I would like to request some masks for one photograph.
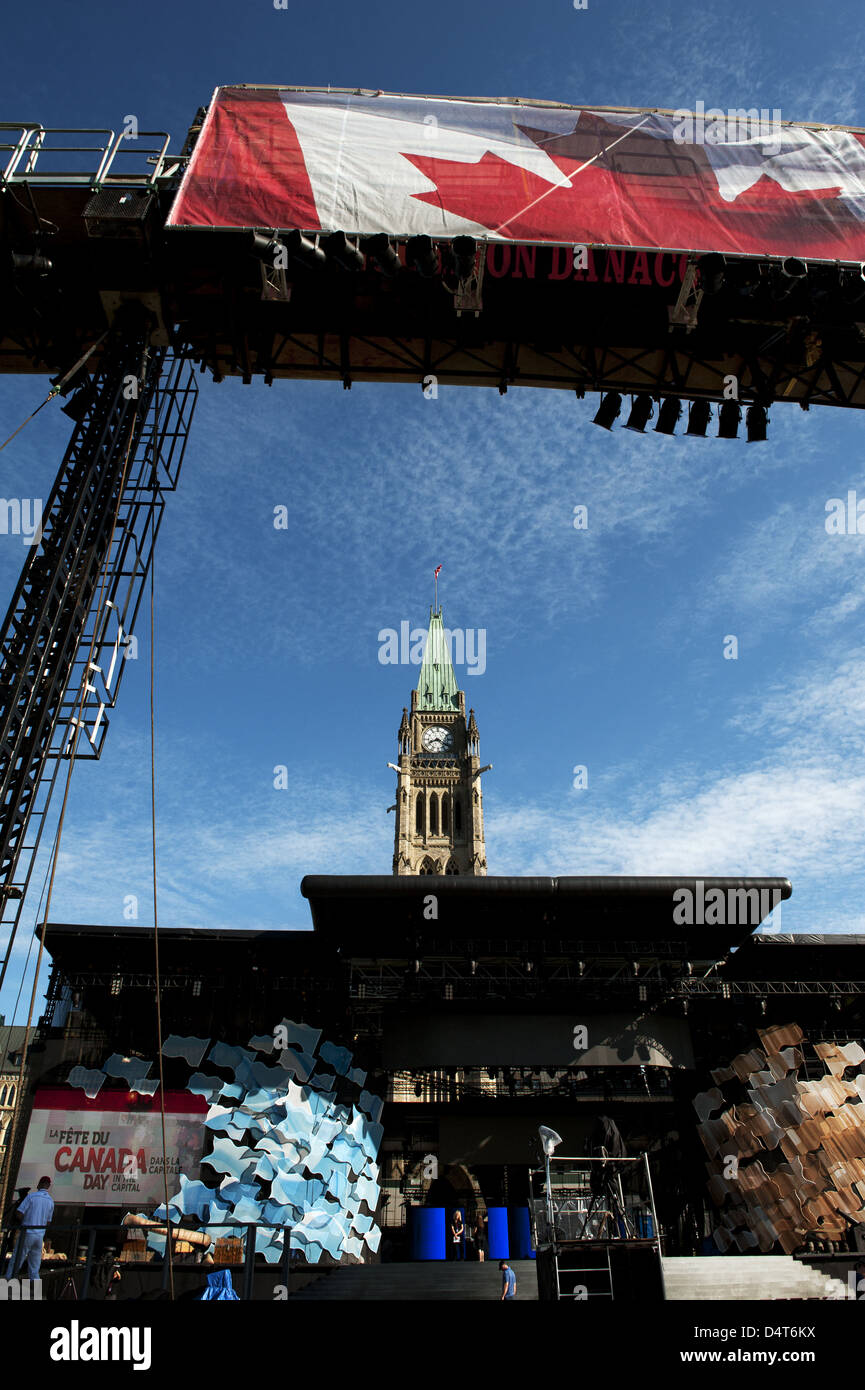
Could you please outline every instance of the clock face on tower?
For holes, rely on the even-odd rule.
[[[429,753],[442,753],[447,751],[453,746],[453,735],[451,731],[441,726],[432,726],[425,729],[422,736],[422,747]]]

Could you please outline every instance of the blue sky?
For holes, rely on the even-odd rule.
[[[379,663],[379,630],[427,621],[435,564],[447,626],[486,630],[486,672],[456,671],[480,723],[490,873],[785,874],[794,884],[785,931],[863,930],[865,663],[860,636],[865,590],[865,537],[825,534],[826,500],[864,487],[861,417],[853,413],[775,405],[766,445],[608,433],[591,425],[595,404],[563,393],[442,388],[436,401],[411,386],[213,382],[204,380],[179,493],[169,500],[157,558],[160,919],[163,925],[306,927],[310,917],[297,887],[304,873],[390,872],[395,733],[418,668]],[[865,124],[859,69],[857,0],[822,8],[802,3],[700,7],[621,0],[466,6],[302,5],[152,3],[143,14],[103,3],[75,7],[50,0],[41,7],[38,44],[27,11],[8,16],[2,119],[119,129],[127,114],[182,141],[191,118],[216,85],[240,81],[362,87],[408,92],[529,97],[601,105],[779,107],[784,118]],[[102,761],[76,770],[51,915],[58,921],[120,923],[128,894],[140,898],[139,922],[150,922],[147,632],[140,624],[141,660],[129,667]],[[47,496],[69,423],[54,403],[2,455],[5,495]],[[15,427],[46,392],[40,377],[0,379],[0,436]],[[24,553],[19,537],[0,537],[0,592],[10,595]],[[573,529],[575,505],[589,507],[588,531]],[[738,636],[739,660],[723,660],[726,635]],[[289,768],[289,790],[273,788],[275,766]],[[588,788],[573,789],[574,765],[587,765]],[[276,506],[288,506],[288,530],[273,529]],[[18,980],[0,1003],[10,1015]]]

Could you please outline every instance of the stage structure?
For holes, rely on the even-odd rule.
[[[721,435],[735,438],[746,406],[748,440],[763,439],[773,402],[863,408],[865,397],[865,133],[851,128],[768,122],[761,112],[702,113],[568,106],[550,102],[395,95],[370,91],[241,85],[220,88],[197,114],[179,155],[163,132],[53,129],[32,122],[0,124],[0,372],[53,374],[76,426],[49,503],[40,540],[28,557],[3,627],[0,696],[0,893],[8,959],[60,761],[75,751],[98,756],[118,687],[166,492],[175,485],[194,404],[193,362],[217,381],[227,376],[360,382],[409,382],[432,394],[444,385],[535,386],[604,394],[594,422],[610,429],[632,392],[631,428],[672,433],[689,401],[688,434],[705,436],[715,406]]]

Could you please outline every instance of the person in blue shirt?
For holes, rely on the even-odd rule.
[[[27,1268],[27,1278],[34,1280],[38,1279],[42,1256],[42,1245],[46,1228],[54,1216],[54,1203],[48,1191],[52,1180],[46,1176],[40,1179],[36,1192],[30,1192],[18,1206],[17,1217],[21,1227],[21,1234],[10,1275],[13,1279],[24,1264]]]
[[[500,1261],[499,1267],[502,1272],[502,1288],[501,1301],[504,1301],[516,1298],[516,1274],[505,1260]]]

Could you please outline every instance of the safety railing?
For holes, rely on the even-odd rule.
[[[98,190],[106,186],[126,186],[149,187],[179,171],[185,165],[186,156],[168,156],[170,136],[163,131],[140,131],[132,124],[118,133],[106,128],[61,128],[45,127],[39,123],[0,123],[0,185],[23,183],[38,185],[81,186]],[[130,172],[127,160],[136,160],[136,165]]]

